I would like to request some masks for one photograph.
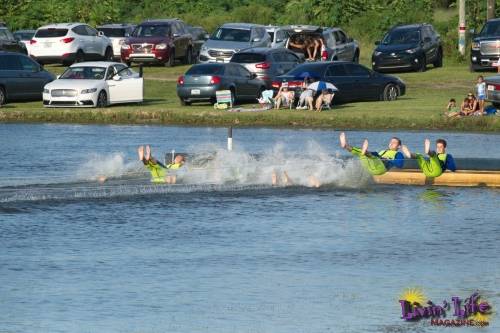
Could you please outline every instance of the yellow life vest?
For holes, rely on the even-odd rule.
[[[379,152],[379,157],[382,158],[388,159],[390,160],[394,160],[398,151],[392,150],[384,150]]]
[[[165,167],[168,169],[172,169],[175,170],[180,168],[184,165],[181,163],[171,163],[173,164],[169,164]]]

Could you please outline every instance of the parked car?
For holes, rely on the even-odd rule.
[[[51,63],[60,63],[67,65],[76,62],[80,62],[90,60],[112,60],[113,56],[112,41],[102,33],[86,24],[80,23],[58,23],[40,27],[36,32],[33,38],[30,42],[30,55],[40,63],[44,64]]]
[[[43,87],[48,83],[54,80],[55,76],[49,72],[43,69],[43,67],[24,54],[4,51],[0,51],[0,105],[4,104],[8,101],[17,100],[34,100],[42,98]]]
[[[499,109],[500,107],[500,76],[496,75],[496,76],[487,77],[485,78],[486,90],[486,100],[492,103],[495,108]]]
[[[296,54],[289,50],[282,48],[275,49],[271,48],[251,48],[235,53],[230,60],[231,63],[238,63],[246,67],[246,69],[252,73],[255,73],[257,78],[263,80],[267,88],[271,88],[272,82],[276,76],[284,74],[291,70],[303,61]]]
[[[121,60],[130,66],[131,63],[142,63],[159,64],[167,66],[173,66],[176,59],[182,60],[184,63],[189,64],[193,62],[193,40],[191,35],[188,30],[187,25],[182,21],[178,19],[162,19],[158,20],[151,20],[145,21],[138,25],[130,37],[121,47]]]
[[[121,46],[125,43],[126,39],[131,35],[136,25],[123,23],[121,24],[108,24],[102,25],[97,27],[97,30],[101,32],[111,40],[113,49],[113,56],[115,60],[121,60]]]
[[[257,79],[255,74],[250,73],[244,66],[234,63],[211,63],[207,64],[198,64],[193,66],[183,75],[178,78],[177,85],[177,94],[182,105],[189,105],[193,102],[202,101],[209,101],[214,104],[216,97],[216,91],[223,90],[230,90],[233,103],[236,101],[247,100],[254,100],[259,97],[261,92],[266,89],[262,80]]]
[[[202,46],[199,61],[203,63],[210,62],[229,62],[233,54],[241,50],[252,47],[269,47],[271,42],[270,36],[266,31],[265,27],[261,25],[244,23],[226,23],[218,28]]]
[[[500,19],[491,19],[493,20],[488,20],[477,35],[473,33],[471,47],[471,60],[470,67],[473,72],[481,69],[491,69],[495,67],[494,64],[498,63],[500,55]]]
[[[105,107],[110,104],[125,103],[139,103],[143,101],[143,79],[141,75],[135,72],[123,63],[102,61],[98,62],[87,62],[74,64],[66,69],[58,79],[46,85],[43,90],[43,105],[47,107]]]
[[[439,35],[430,24],[413,24],[411,25],[400,25],[392,28],[384,37],[381,42],[375,42],[377,46],[372,55],[372,68],[376,71],[401,70],[407,70],[426,71],[427,64],[431,63],[436,67],[441,67],[443,63],[443,54],[442,43]]]
[[[20,42],[24,44],[25,48],[28,50],[30,41],[33,37],[36,31],[37,30],[18,30],[13,33],[15,39]]]
[[[276,26],[266,26],[266,30],[270,36],[271,40],[270,48],[282,48],[286,47],[286,43],[289,36],[290,30],[290,29],[286,27]]]
[[[196,27],[191,26],[187,26],[188,30],[191,34],[193,39],[193,60],[198,61],[200,54],[201,48],[202,46],[209,37],[209,35],[207,31],[201,27],[196,26]]]
[[[324,49],[317,53],[316,60],[331,61],[336,60],[358,62],[360,52],[359,43],[347,35],[344,31],[339,28],[332,28],[307,25],[293,25],[286,28],[292,31],[290,34],[285,47],[299,54],[306,56],[303,50],[296,49],[289,43],[294,41],[306,39],[311,37],[316,38],[322,38],[324,45]]]
[[[27,54],[27,50],[24,44],[18,41],[8,28],[3,24],[1,24],[0,27],[0,50],[6,51],[17,52]]]
[[[278,76],[272,85],[274,89],[278,89],[286,81],[288,85],[288,89],[299,91],[305,77],[309,77],[334,84],[340,90],[335,93],[334,103],[357,102],[361,101],[378,100],[392,101],[405,94],[406,87],[403,81],[396,77],[375,72],[357,63],[349,62],[336,61],[334,62],[321,62],[305,63],[298,66],[291,71],[282,76]]]

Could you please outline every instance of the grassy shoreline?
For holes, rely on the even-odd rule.
[[[401,73],[396,75],[403,79],[407,86],[407,94],[394,102],[369,102],[334,105],[333,109],[318,113],[299,110],[275,110],[269,111],[232,113],[220,110],[214,110],[210,104],[197,104],[186,107],[180,106],[175,91],[177,76],[187,70],[188,66],[177,66],[172,68],[156,67],[145,67],[145,102],[139,105],[126,105],[114,106],[102,109],[54,108],[44,108],[40,101],[10,103],[0,108],[0,123],[19,122],[39,122],[94,124],[151,124],[162,125],[272,127],[356,129],[371,130],[399,129],[414,130],[432,130],[494,132],[500,131],[500,117],[495,116],[448,119],[443,116],[444,107],[449,99],[454,97],[459,103],[468,91],[472,91],[478,73],[470,73],[466,65],[446,64],[444,68],[435,69],[431,67],[425,73]],[[65,68],[51,65],[48,70],[58,74]],[[256,103],[242,107],[257,107]],[[482,73],[486,76],[491,73]]]

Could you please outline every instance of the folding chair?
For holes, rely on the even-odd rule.
[[[217,109],[226,109],[228,106],[231,107],[233,106],[232,101],[231,91],[229,90],[222,90],[220,91],[216,91],[216,103],[214,104],[214,108]]]

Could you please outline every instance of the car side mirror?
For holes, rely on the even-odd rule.
[[[112,77],[113,81],[120,81],[122,79],[121,76],[117,75],[115,75]]]
[[[376,45],[380,45],[380,41],[375,41],[374,45],[375,44]]]
[[[102,31],[98,31],[97,36],[101,37],[105,35],[104,34]]]

